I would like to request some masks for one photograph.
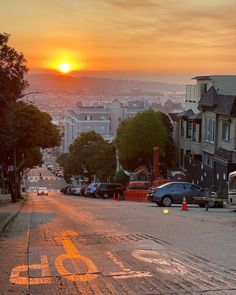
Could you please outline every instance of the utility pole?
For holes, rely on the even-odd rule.
[[[158,181],[159,169],[159,147],[154,147],[153,150],[153,180],[152,180],[153,182]]]
[[[16,148],[14,145],[14,202],[18,201],[17,200],[17,178],[16,167],[17,169],[16,164]]]

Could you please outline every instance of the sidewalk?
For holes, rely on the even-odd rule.
[[[224,203],[224,208],[227,209],[231,210],[236,212],[236,205],[229,204],[225,202]]]
[[[22,201],[15,203],[14,204],[11,200],[11,196],[9,195],[0,195],[0,233],[1,235],[4,231],[7,225],[10,221],[20,210],[23,205],[25,199],[22,199]]]

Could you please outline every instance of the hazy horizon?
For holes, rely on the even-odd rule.
[[[148,72],[150,73],[144,72],[126,72],[104,71],[88,71],[85,70],[81,71],[74,71],[67,75],[73,77],[83,77],[106,78],[111,79],[132,80],[147,81],[175,84],[196,84],[192,78],[203,75],[214,75],[214,73],[183,73],[185,74],[177,73],[158,73]],[[37,69],[29,69],[29,74],[51,74],[61,76],[62,74],[55,70]],[[224,74],[227,75],[227,73]]]

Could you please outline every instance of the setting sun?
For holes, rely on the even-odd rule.
[[[71,65],[67,63],[64,63],[59,65],[59,69],[61,72],[66,74],[70,72],[71,70]]]

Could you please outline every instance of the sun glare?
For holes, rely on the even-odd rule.
[[[67,63],[62,63],[64,64],[60,64],[59,67],[60,72],[64,73],[65,74],[69,73],[71,70],[71,65]]]

